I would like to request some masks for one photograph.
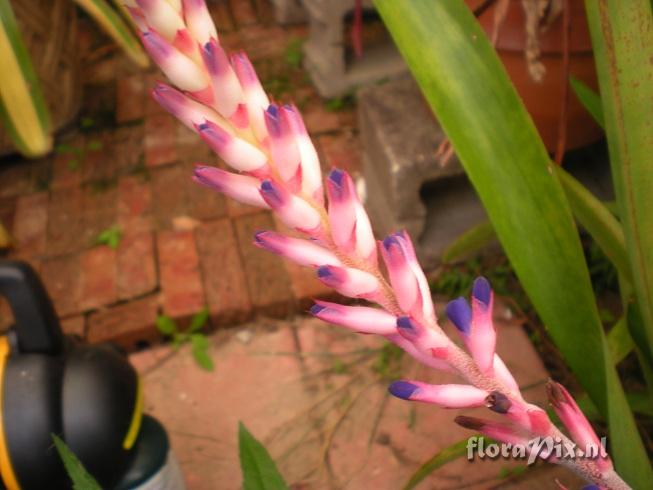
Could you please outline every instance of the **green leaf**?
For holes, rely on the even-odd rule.
[[[165,315],[159,315],[156,319],[155,324],[160,333],[166,336],[170,336],[174,335],[177,331],[177,327],[173,319]]]
[[[414,488],[429,475],[436,470],[448,463],[466,455],[467,451],[468,441],[472,436],[466,438],[451,445],[439,451],[423,464],[418,469],[410,478],[403,488],[403,490],[410,490]],[[486,442],[491,439],[485,438]]]
[[[442,261],[445,263],[450,263],[461,259],[478,251],[497,238],[491,222],[485,221],[471,228],[455,239],[444,251],[442,255]]]
[[[633,285],[642,318],[649,351],[653,351],[653,192],[653,173],[651,169],[651,156],[653,152],[653,142],[651,124],[651,104],[653,94],[653,14],[650,0],[633,0],[626,2],[615,0],[586,1],[586,8],[595,56],[614,184],[632,272]]]
[[[265,447],[253,437],[241,421],[239,424],[239,452],[241,468],[243,475],[243,488],[246,490],[284,490],[288,488],[271,457]]]
[[[565,191],[574,215],[578,221],[594,239],[605,255],[614,265],[623,278],[632,283],[631,270],[626,248],[623,230],[620,224],[607,207],[579,182],[572,176],[559,166],[555,166],[558,177]]]
[[[207,322],[209,317],[209,313],[208,308],[204,307],[192,317],[191,323],[188,332],[191,333],[195,332],[201,329],[205,326]]]
[[[572,76],[571,75],[570,80],[571,86],[579,100],[584,107],[590,114],[596,123],[602,128],[604,128],[603,110],[602,108],[600,96],[589,87],[579,80]]]
[[[616,365],[623,360],[634,348],[634,344],[628,329],[627,321],[625,316],[622,316],[609,332],[607,336],[607,342],[611,352],[613,359]]]
[[[88,473],[79,460],[63,441],[55,434],[50,434],[53,440],[58,453],[64,465],[66,471],[72,482],[74,490],[102,490],[100,486],[94,478]]]
[[[95,151],[99,150],[103,148],[103,144],[101,141],[97,140],[92,140],[87,144],[86,149],[91,151]]]
[[[287,64],[291,67],[297,69],[301,68],[301,64],[303,59],[303,45],[304,41],[300,38],[291,38],[285,48],[284,57]]]
[[[214,367],[213,361],[210,355],[209,349],[210,345],[208,340],[205,335],[197,333],[190,336],[193,357],[198,365],[203,369],[209,371],[213,371]]]
[[[117,226],[113,226],[104,230],[98,235],[96,239],[96,243],[106,245],[113,249],[117,249],[119,245],[122,235],[121,229]]]
[[[620,473],[634,486],[653,480],[648,460],[606,343],[579,237],[568,202],[541,139],[489,41],[471,12],[462,0],[414,0],[410,2],[376,0],[375,5],[456,152],[485,208],[500,241],[520,281],[555,343],[581,383],[603,414],[608,415],[613,455]]]
[[[190,335],[190,340],[193,348],[204,349],[209,349],[210,344],[207,338],[204,334],[198,333]]]

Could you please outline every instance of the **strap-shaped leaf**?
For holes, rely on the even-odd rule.
[[[41,90],[39,82],[32,65],[29,53],[23,41],[12,9],[9,0],[0,0],[0,60],[2,60],[2,76],[0,76],[0,116],[3,120],[5,128],[20,151],[29,156],[38,156],[47,153],[51,148],[52,142],[49,116]]]
[[[572,76],[570,78],[570,83],[576,95],[583,106],[590,114],[596,123],[602,128],[604,128],[603,111],[600,96],[581,81]]]
[[[246,490],[287,490],[287,486],[284,481],[275,464],[265,447],[249,432],[242,422],[239,425],[239,446],[240,462],[243,475],[243,488]]]
[[[445,132],[452,143],[493,224],[498,237],[528,295],[559,349],[598,408],[609,420],[613,455],[620,472],[631,484],[641,486],[653,479],[649,463],[610,355],[596,305],[580,241],[568,202],[539,135],[486,36],[462,0],[414,0],[407,2],[392,0],[376,0],[375,5]]]

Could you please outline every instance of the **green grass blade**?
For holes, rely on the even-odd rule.
[[[447,263],[454,262],[470,255],[478,251],[491,242],[496,239],[496,234],[491,222],[485,221],[467,230],[453,241],[444,251],[442,255],[442,262]]]
[[[589,113],[597,124],[602,128],[604,128],[604,124],[603,111],[600,96],[581,81],[572,76],[571,75],[570,80],[571,86],[580,102]]]
[[[57,451],[64,465],[66,471],[73,485],[73,490],[101,490],[100,486],[94,478],[88,473],[74,453],[68,447],[56,434],[51,434]]]
[[[243,488],[246,490],[287,490],[287,486],[273,461],[265,447],[257,440],[252,435],[247,429],[241,421],[239,424],[239,448],[240,462],[243,475]]]
[[[561,352],[598,408],[609,420],[613,455],[620,473],[633,485],[640,486],[653,480],[648,460],[610,355],[596,305],[580,241],[570,208],[547,153],[532,122],[491,45],[470,11],[461,0],[414,0],[410,2],[391,0],[376,0],[375,5],[456,152],[484,206],[502,245],[529,297]]]
[[[429,475],[441,467],[448,463],[464,456],[467,453],[468,437],[439,451],[423,464],[413,474],[403,488],[403,490],[412,490]]]
[[[624,235],[621,225],[607,207],[579,182],[561,167],[555,166],[556,171],[566,194],[574,215],[578,221],[594,239],[605,255],[614,265],[623,278],[632,283],[631,269],[627,254]]]
[[[653,128],[651,124],[653,93],[653,14],[650,0],[587,0],[586,7],[596,62],[614,183],[632,271],[634,289],[643,320],[649,351],[653,351],[653,172],[651,168],[651,156],[653,152]]]
[[[29,156],[39,156],[45,154],[52,148],[52,138],[50,134],[50,118],[41,89],[40,84],[32,65],[29,53],[23,41],[12,9],[9,0],[0,0],[0,57],[3,73],[0,79],[0,115],[9,134],[20,151]]]
[[[138,40],[118,13],[104,0],[74,0],[82,9],[98,23],[101,27],[125,52],[137,65],[144,68],[149,66],[149,59],[143,50]]]

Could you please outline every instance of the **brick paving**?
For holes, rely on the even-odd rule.
[[[56,152],[40,160],[5,159],[0,165],[0,219],[13,236],[14,246],[6,255],[27,260],[39,269],[66,330],[86,337],[91,341],[114,340],[131,349],[158,338],[154,324],[157,315],[166,313],[182,323],[204,306],[209,308],[212,327],[243,322],[258,315],[282,317],[307,309],[310,299],[332,294],[307,270],[300,269],[252,246],[252,233],[261,229],[283,229],[270,213],[229,201],[222,196],[194,184],[189,177],[194,161],[220,164],[198,137],[166,113],[149,96],[149,89],[164,76],[153,69],[139,72],[119,51],[106,43],[92,24],[81,23],[80,48],[84,58],[84,99],[78,127],[58,136]],[[286,49],[307,35],[307,26],[281,27],[275,24],[268,0],[210,2],[224,44],[228,50],[246,49],[261,73],[262,82],[279,102],[293,100],[300,106],[326,169],[334,164],[356,172],[361,164],[355,109],[350,103],[334,111],[317,95],[304,71],[286,62]],[[99,234],[114,227],[121,234],[116,249],[97,242]],[[0,327],[12,323],[6,305],[0,301]]]

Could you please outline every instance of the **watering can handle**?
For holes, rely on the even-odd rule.
[[[25,262],[9,260],[1,260],[0,265],[0,295],[6,298],[11,308],[15,321],[14,329],[17,339],[19,353],[38,353],[55,355],[61,353],[63,346],[63,334],[55,310],[44,286],[35,271]]]

